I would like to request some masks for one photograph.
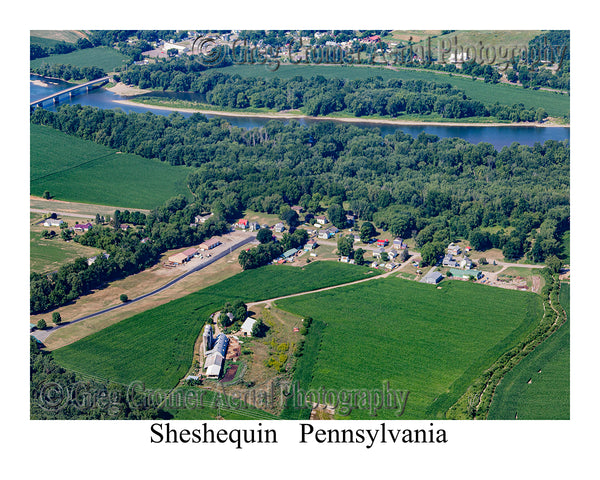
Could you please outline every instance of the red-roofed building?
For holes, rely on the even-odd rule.
[[[389,240],[387,239],[378,239],[376,242],[377,246],[380,247],[384,247],[388,245],[389,244]]]

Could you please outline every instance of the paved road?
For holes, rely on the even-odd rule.
[[[79,322],[117,309],[138,301],[142,300],[165,290],[186,277],[202,269],[227,255],[238,248],[256,239],[255,235],[249,235],[248,237],[232,245],[227,249],[219,253],[212,256],[201,264],[176,278],[170,281],[166,284],[150,292],[140,296],[125,303],[119,304],[105,309],[56,326],[48,329],[35,331],[31,334],[43,343],[50,334],[59,329]]]

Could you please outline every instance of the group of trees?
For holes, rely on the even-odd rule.
[[[33,123],[48,125],[69,134],[147,158],[158,158],[171,164],[195,167],[188,177],[188,187],[194,195],[194,208],[213,213],[232,221],[246,209],[286,216],[291,205],[300,205],[310,214],[328,213],[341,222],[348,210],[394,235],[415,238],[418,248],[430,242],[448,243],[457,238],[468,238],[472,232],[483,227],[513,227],[511,235],[503,234],[490,241],[504,249],[504,236],[510,241],[507,251],[512,254],[526,253],[532,248],[536,260],[555,252],[560,235],[568,229],[569,207],[569,141],[548,141],[530,146],[515,143],[498,151],[487,143],[471,144],[459,138],[442,138],[422,133],[415,138],[399,131],[383,137],[377,128],[366,129],[351,125],[320,122],[306,127],[293,120],[286,124],[271,120],[264,128],[247,130],[232,126],[222,119],[208,119],[198,114],[185,118],[175,113],[167,117],[150,114],[125,113],[79,106],[63,105],[56,112],[38,109],[30,116]],[[280,255],[281,245],[266,243],[241,256],[248,265],[259,266]],[[187,207],[176,213],[182,221],[192,222],[191,210]],[[169,209],[164,206],[156,210],[155,217],[162,221]],[[162,229],[168,229],[168,223],[160,223]]]
[[[30,60],[46,57],[50,55],[65,54],[77,50],[90,48],[94,46],[87,38],[81,37],[74,43],[68,43],[63,41],[59,42],[52,46],[44,46],[34,42],[30,44]]]
[[[380,77],[358,80],[328,79],[321,76],[307,77],[297,76],[289,79],[253,77],[225,74],[215,70],[205,72],[206,67],[188,57],[177,60],[164,61],[149,65],[134,65],[121,75],[120,80],[127,84],[133,84],[143,88],[157,88],[178,92],[192,92],[201,94],[207,103],[216,106],[235,109],[266,108],[279,110],[298,109],[311,116],[326,115],[335,112],[347,112],[358,117],[367,115],[396,116],[404,114],[438,114],[445,118],[487,117],[494,116],[500,119],[509,119],[511,111],[516,111],[519,116],[516,121],[534,121],[535,110],[526,108],[522,105],[486,105],[479,101],[469,99],[464,92],[448,84],[428,81],[392,79],[385,81]],[[497,70],[485,66],[497,75]]]
[[[75,236],[73,241],[103,250],[107,255],[97,255],[95,261],[89,265],[85,258],[79,258],[72,262],[62,266],[56,271],[48,275],[32,272],[30,276],[30,313],[35,314],[61,306],[113,280],[137,273],[155,264],[166,250],[197,244],[210,237],[224,233],[228,230],[227,224],[222,218],[214,216],[206,222],[196,227],[190,227],[191,219],[202,211],[194,204],[188,204],[183,197],[175,197],[150,213],[144,220],[144,225],[126,232],[118,228],[120,224],[106,227],[96,226],[84,234]],[[131,212],[127,218],[141,218],[139,212]]]
[[[64,79],[66,81],[77,80],[81,80],[85,79],[91,81],[106,75],[103,69],[95,66],[85,67],[79,67],[71,65],[41,63],[38,67],[31,69],[31,72],[35,74],[47,77]]]
[[[280,241],[274,237],[270,229],[260,229],[257,233],[257,239],[261,242],[258,246],[240,252],[238,260],[244,270],[256,268],[268,264],[274,259],[280,256],[286,251],[295,248],[299,248],[307,242],[308,238],[308,234],[306,230],[302,229],[298,229],[291,233],[284,232]]]
[[[221,310],[218,321],[222,328],[227,328],[236,323],[244,322],[247,316],[247,306],[242,300],[238,300],[232,303],[228,302],[227,301]]]

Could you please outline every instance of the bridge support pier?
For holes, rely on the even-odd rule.
[[[53,100],[54,104],[59,104],[59,98],[57,95]]]

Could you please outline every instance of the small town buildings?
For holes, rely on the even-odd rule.
[[[442,274],[439,272],[434,269],[436,268],[432,268],[421,280],[420,283],[436,284],[440,282],[443,278]]]
[[[198,248],[191,247],[181,252],[168,257],[168,261],[172,263],[178,264],[182,264],[188,261],[192,258],[198,253]]]
[[[455,243],[451,243],[448,245],[447,252],[448,254],[453,255],[459,255],[461,252],[461,250],[459,246],[454,244]]]
[[[408,248],[407,244],[404,242],[402,238],[396,237],[393,241],[392,247],[397,250],[406,249]]]
[[[473,262],[469,257],[465,257],[461,260],[460,265],[460,267],[464,269],[472,269],[473,267]]]
[[[274,226],[274,231],[278,233],[281,233],[285,231],[285,227],[283,223],[281,221]]]
[[[241,330],[244,335],[249,337],[252,336],[252,330],[257,320],[252,318],[253,317],[247,317],[241,327]]]
[[[481,271],[475,270],[461,270],[454,268],[453,268],[449,270],[452,276],[453,277],[460,278],[469,279],[473,277],[477,279],[481,279],[483,277],[483,273]]]
[[[313,239],[308,240],[304,247],[304,250],[308,250],[306,251],[312,250],[318,246],[317,240],[313,238]]]
[[[203,251],[210,250],[222,244],[220,240],[219,237],[212,237],[199,245],[198,249]]]
[[[196,215],[194,218],[194,222],[197,224],[202,224],[206,222],[207,220],[213,216],[213,213],[209,213],[211,214],[201,215]]]
[[[84,233],[90,230],[93,226],[90,222],[83,224],[75,224],[73,227],[73,231],[77,233]]]
[[[443,266],[454,267],[459,267],[459,262],[457,262],[451,254],[448,254],[444,256],[442,263]]]
[[[64,222],[64,221],[60,219],[55,219],[49,218],[44,221],[43,225],[47,227],[60,227]]]
[[[297,248],[293,248],[289,250],[288,250],[282,254],[282,257],[286,260],[290,260],[298,251],[298,249]]]

